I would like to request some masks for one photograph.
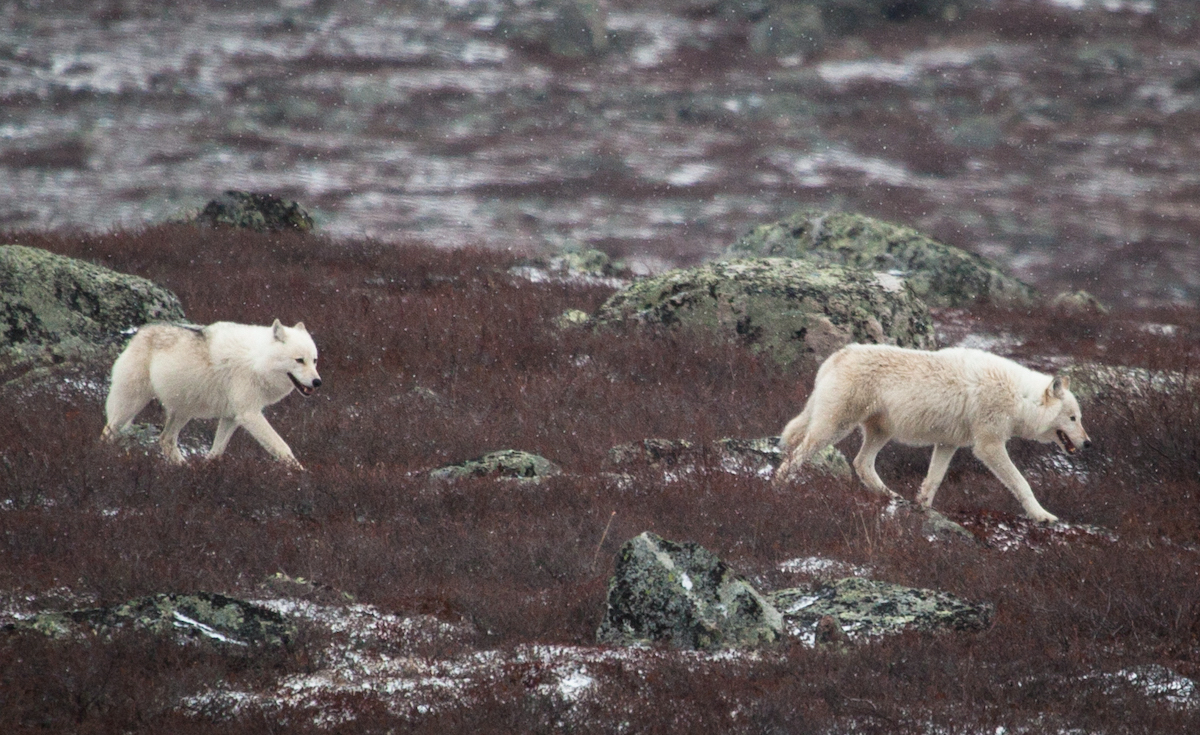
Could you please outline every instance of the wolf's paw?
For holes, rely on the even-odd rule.
[[[1036,523],[1046,525],[1050,525],[1059,522],[1058,517],[1047,512],[1040,514],[1031,514],[1030,519]]]

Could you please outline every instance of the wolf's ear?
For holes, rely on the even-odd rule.
[[[275,319],[272,326],[273,338],[277,341],[282,342],[286,341],[286,335],[284,331],[284,328],[279,319]]]
[[[293,329],[301,331],[307,331],[305,326],[302,321],[296,323],[293,328]]]
[[[1062,400],[1069,384],[1069,378],[1062,376],[1055,376],[1051,383],[1046,390],[1043,399],[1043,404],[1048,404],[1054,400]]]

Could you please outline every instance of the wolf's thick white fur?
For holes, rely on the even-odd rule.
[[[1029,369],[1007,359],[980,350],[953,348],[932,352],[877,345],[849,345],[830,356],[819,368],[813,390],[802,412],[785,426],[782,436],[784,459],[774,476],[777,483],[789,478],[816,452],[842,439],[857,426],[861,428],[864,440],[853,464],[863,484],[877,493],[897,497],[878,477],[874,465],[877,452],[892,439],[908,444],[934,446],[931,462],[917,499],[922,506],[929,507],[957,448],[969,447],[1015,496],[1031,519],[1045,523],[1058,520],[1038,503],[1029,485],[1007,455],[1006,442],[1013,437],[1057,444],[1068,453],[1091,446],[1082,424],[1079,406],[1065,377],[1052,377]]]
[[[184,461],[178,446],[178,433],[192,419],[219,419],[209,458],[221,455],[237,427],[243,427],[276,458],[300,467],[289,446],[265,419],[262,409],[283,399],[295,389],[308,396],[322,383],[316,368],[317,348],[302,322],[286,328],[277,319],[271,327],[219,322],[203,327],[153,323],[140,329],[114,363],[110,390],[106,402],[107,424],[101,437],[112,440],[154,398],[164,407],[166,418],[159,442],[166,456],[176,464]]]

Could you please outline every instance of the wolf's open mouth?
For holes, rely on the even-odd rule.
[[[1057,430],[1057,436],[1066,451],[1071,454],[1075,453],[1076,447],[1065,432],[1061,430]]]
[[[287,374],[296,388],[302,395],[307,396],[312,395],[315,389],[313,387],[305,385],[289,372]]]

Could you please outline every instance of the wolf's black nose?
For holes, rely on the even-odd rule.
[[[312,381],[312,387],[316,388],[321,386],[322,382],[321,379],[317,378]],[[1084,446],[1087,446],[1086,442]]]
[[[1090,449],[1093,443],[1089,440],[1085,440],[1082,445],[1084,449]]]

